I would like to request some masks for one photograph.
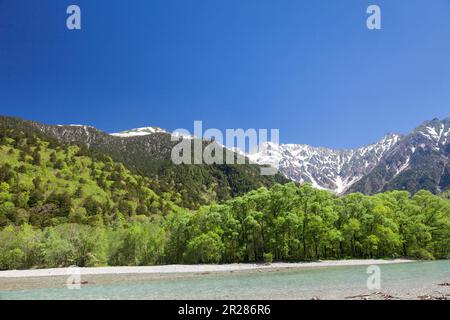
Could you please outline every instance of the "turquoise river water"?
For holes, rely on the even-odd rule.
[[[90,276],[88,285],[84,285],[78,290],[68,290],[63,279],[33,278],[33,287],[27,288],[26,283],[32,280],[23,278],[14,280],[17,285],[14,289],[0,290],[0,299],[309,299],[316,297],[323,299],[343,299],[351,296],[376,292],[383,292],[400,298],[415,299],[421,295],[450,294],[449,287],[438,285],[450,282],[450,261],[419,262],[384,265],[379,266],[381,271],[381,288],[377,290],[367,288],[367,266],[350,266],[309,268],[256,272],[212,273],[208,274],[176,276],[151,276],[131,275],[119,276],[111,275],[99,277]]]

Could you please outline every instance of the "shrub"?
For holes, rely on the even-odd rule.
[[[267,264],[271,264],[273,261],[273,254],[271,253],[264,253],[263,258],[264,258],[264,262]]]
[[[419,249],[418,249],[413,252],[413,256],[415,259],[424,260],[434,260],[434,257],[428,250],[421,248]]]
[[[216,233],[212,232],[208,232],[197,237],[192,240],[188,243],[187,249],[184,255],[185,261],[188,263],[196,264],[201,263],[213,263],[215,264],[220,262],[222,253],[224,248],[222,241]]]

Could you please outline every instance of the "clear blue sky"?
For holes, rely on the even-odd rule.
[[[0,114],[13,115],[52,124],[82,123],[92,125],[109,132],[150,125],[158,126],[168,129],[185,128],[192,130],[194,120],[202,120],[207,128],[279,128],[281,141],[285,143],[299,143],[340,148],[358,146],[373,142],[388,132],[405,133],[429,118],[450,116],[450,0],[195,0],[69,0],[0,0]],[[382,31],[369,31],[366,27],[366,9],[369,4],[379,4],[382,9]],[[69,4],[78,4],[82,11],[82,31],[66,30],[66,9]]]

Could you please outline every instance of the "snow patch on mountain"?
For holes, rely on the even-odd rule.
[[[431,146],[435,151],[439,151],[441,147],[449,142],[448,136],[450,131],[450,127],[442,123],[437,124],[433,123],[428,124],[417,129],[418,133],[423,137],[424,137],[431,142]]]
[[[63,127],[61,128],[68,127],[81,128],[85,129],[92,128],[90,129],[95,129],[95,127],[87,125],[77,124],[71,124],[67,125],[57,125],[57,127]]]
[[[157,133],[167,133],[165,130],[158,127],[143,127],[141,128],[137,128],[124,131],[117,133],[111,133],[110,135],[118,137],[126,138],[130,137],[143,136],[149,135]]]
[[[312,147],[307,145],[289,144],[276,145],[269,143],[264,144],[259,152],[247,155],[252,162],[259,164],[268,164],[279,163],[279,171],[292,180],[302,183],[306,182],[311,184],[317,188],[329,190],[341,195],[352,185],[372,170],[380,161],[385,154],[400,140],[401,135],[391,134],[386,136],[377,143],[360,148],[354,149],[340,150],[318,147]]]
[[[408,156],[404,164],[401,165],[398,169],[395,175],[393,176],[395,177],[397,176],[404,171],[409,167],[411,158]]]
[[[450,128],[448,128],[446,132],[444,134],[444,138],[443,143],[446,144],[449,142],[450,130]]]

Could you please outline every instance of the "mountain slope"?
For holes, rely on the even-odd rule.
[[[37,130],[46,136],[63,143],[76,143],[86,146],[89,150],[108,155],[114,160],[124,164],[135,173],[148,177],[158,182],[158,187],[154,190],[159,194],[170,191],[181,195],[180,205],[189,208],[194,208],[202,204],[229,199],[235,196],[240,195],[263,186],[271,186],[277,182],[284,183],[289,181],[281,175],[271,176],[260,176],[260,166],[251,164],[243,165],[174,165],[171,160],[171,153],[173,146],[179,142],[171,142],[171,135],[160,129],[141,128],[113,135],[108,134],[92,127],[79,125],[57,126],[44,125],[36,122],[7,117],[0,117],[0,124],[4,126],[20,127],[25,130]]]
[[[310,183],[315,187],[332,191],[338,194],[353,192],[361,192],[367,194],[371,194],[394,189],[407,190],[414,193],[421,189],[425,189],[435,193],[450,189],[450,168],[449,164],[450,144],[450,119],[441,120],[435,119],[424,123],[407,136],[392,134],[388,135],[376,143],[362,148],[346,150],[336,150],[325,148],[317,148],[306,145],[299,145],[291,144],[278,146],[267,143],[263,151],[249,156],[252,161],[259,164],[270,163],[272,158],[278,158],[280,164],[279,169],[286,177],[301,183]]]
[[[181,205],[190,208],[213,201],[225,200],[263,186],[270,186],[277,182],[285,183],[287,179],[280,175],[272,177],[260,176],[260,165],[273,163],[273,158],[279,158],[279,170],[286,177],[300,183],[310,183],[315,187],[332,191],[338,194],[357,192],[371,194],[394,189],[407,190],[413,194],[422,188],[436,193],[450,189],[450,167],[449,163],[450,145],[450,119],[436,119],[424,123],[408,135],[389,134],[376,143],[356,149],[338,150],[293,144],[277,145],[266,143],[261,152],[248,155],[249,160],[256,165],[174,165],[170,159],[172,147],[178,142],[171,142],[170,134],[157,127],[138,128],[114,134],[108,134],[92,127],[76,125],[64,126],[50,126],[6,117],[0,119],[0,123],[36,130],[61,142],[85,144],[90,150],[109,155],[115,160],[123,163],[134,172],[151,178],[159,184],[153,188],[159,195],[170,190],[181,195]],[[184,137],[190,139],[193,144],[193,137]],[[204,142],[203,147],[211,143]]]
[[[393,189],[406,190],[413,192],[423,189],[436,193],[450,189],[450,167],[449,163],[450,153],[450,118],[442,120],[436,119],[426,122],[417,128],[410,134],[406,136],[388,152],[379,164],[366,176],[352,186],[349,191],[357,191],[369,194]]]
[[[161,216],[177,209],[172,200],[177,201],[178,196],[174,194],[157,195],[150,187],[157,183],[144,177],[133,174],[120,163],[113,161],[107,156],[92,154],[84,148],[74,145],[63,145],[36,132],[24,130],[18,127],[12,128],[1,125],[0,130],[0,225],[28,223],[41,227],[51,226],[66,223],[110,224],[139,216],[150,218]]]
[[[264,152],[251,155],[248,157],[256,163],[262,164],[271,162],[266,159],[273,157],[280,159],[280,163],[279,170],[287,177],[295,181],[302,183],[310,183],[315,187],[330,190],[339,194],[344,192],[354,183],[369,173],[380,161],[383,157],[401,138],[399,135],[391,134],[386,136],[377,143],[357,149],[339,150],[312,147],[307,145],[286,144],[277,146],[269,143],[263,148]]]

